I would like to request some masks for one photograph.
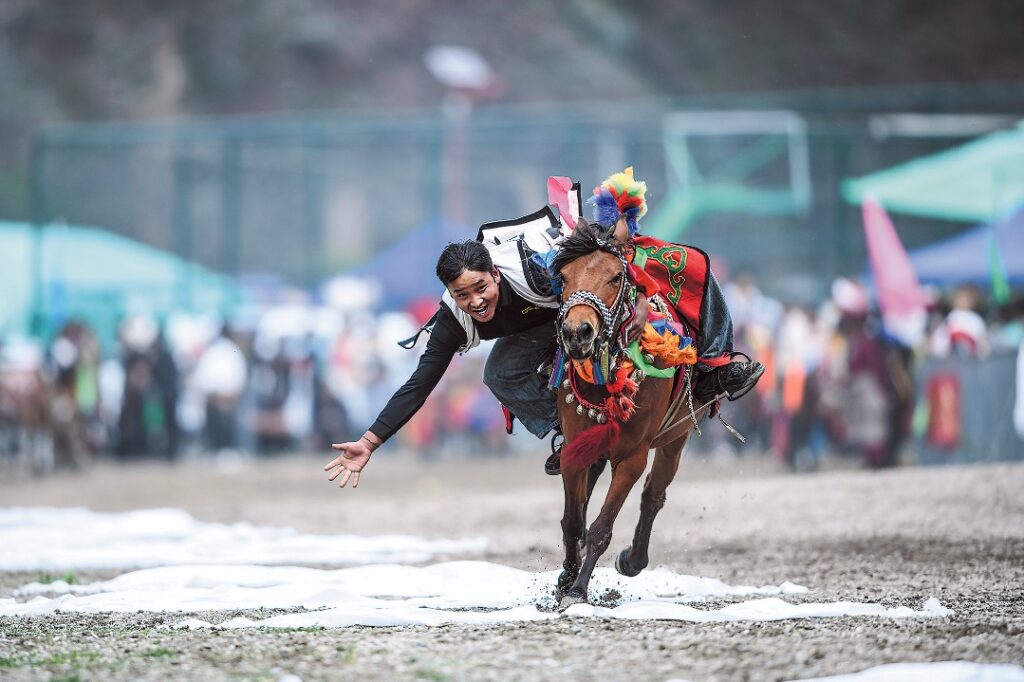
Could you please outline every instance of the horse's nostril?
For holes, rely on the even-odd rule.
[[[594,335],[594,331],[591,325],[586,322],[582,322],[577,329],[577,335],[581,342],[586,342],[592,339]]]
[[[562,330],[562,335],[563,339],[571,339],[573,336],[573,331],[571,327],[567,322],[563,322],[561,332]]]

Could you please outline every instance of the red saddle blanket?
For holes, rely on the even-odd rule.
[[[636,283],[650,298],[658,293],[667,302],[674,320],[682,325],[686,331],[693,339],[699,354],[705,350],[702,346],[703,323],[701,315],[711,276],[710,259],[706,253],[694,247],[676,244],[645,235],[636,235],[631,241],[634,251],[631,267],[631,271]],[[699,362],[706,365],[718,366],[729,362],[729,355],[716,358],[700,357]]]
[[[651,298],[657,293],[670,305],[673,318],[684,325],[695,341],[701,330],[700,313],[707,286],[710,267],[708,256],[698,249],[665,241],[644,235],[637,235],[630,241],[634,249],[631,270],[637,285]]]

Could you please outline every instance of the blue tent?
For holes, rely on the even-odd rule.
[[[986,284],[990,281],[989,250],[990,239],[995,235],[1009,282],[1019,284],[1024,283],[1024,204],[1020,204],[993,226],[989,224],[983,224],[948,239],[913,250],[909,254],[920,281],[937,284],[952,284],[962,282]]]
[[[381,306],[388,309],[402,309],[414,300],[426,297],[436,297],[439,301],[443,290],[435,274],[437,258],[445,245],[449,242],[475,238],[476,230],[438,219],[427,223],[411,231],[395,243],[379,252],[372,259],[345,274],[373,279],[380,283],[382,291]]]

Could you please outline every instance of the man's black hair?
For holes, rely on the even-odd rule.
[[[442,252],[437,262],[436,269],[436,275],[446,287],[465,271],[477,271],[489,273],[493,270],[493,263],[490,254],[482,243],[474,240],[466,240],[448,244]]]

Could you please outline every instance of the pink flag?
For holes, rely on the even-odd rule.
[[[558,208],[562,219],[569,228],[575,229],[578,219],[578,207],[574,205],[570,193],[572,192],[573,182],[569,177],[561,176],[550,176],[547,181],[548,197],[548,203],[554,205]]]
[[[926,317],[926,299],[908,255],[901,242],[890,218],[880,203],[868,197],[862,204],[862,212],[870,262],[874,277],[880,306],[887,331],[909,345],[917,343],[923,334]]]

